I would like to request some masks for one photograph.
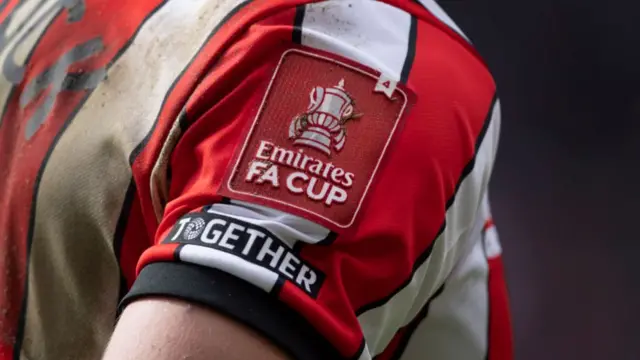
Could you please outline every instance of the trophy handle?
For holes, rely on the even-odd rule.
[[[322,101],[324,97],[324,92],[325,92],[324,88],[320,87],[315,87],[310,93],[310,103],[307,111],[310,112],[315,111],[322,103]]]

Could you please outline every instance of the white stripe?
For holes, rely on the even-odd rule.
[[[26,338],[43,337],[52,339],[51,343],[28,346],[36,354],[50,350],[59,355],[77,353],[77,346],[86,346],[88,358],[98,358],[112,330],[118,286],[118,265],[111,249],[118,220],[132,176],[129,160],[131,153],[151,130],[167,92],[180,73],[194,56],[225,13],[225,4],[217,0],[168,1],[148,18],[128,47],[109,69],[108,77],[96,87],[61,136],[51,153],[41,179],[35,212],[32,258],[40,261],[29,261],[29,272],[36,295],[28,297],[25,325]],[[59,341],[48,324],[59,314],[64,314],[82,335],[72,341]],[[92,264],[94,283],[100,283],[105,292],[87,294],[84,281],[87,275],[83,265]],[[66,301],[68,294],[81,297],[81,301]],[[83,238],[82,244],[74,243],[80,233]],[[78,250],[86,247],[93,249],[83,254]],[[51,295],[42,297],[37,291],[43,291]],[[91,313],[91,321],[81,317]]]
[[[365,346],[362,352],[358,358],[358,360],[371,360],[372,358],[367,344],[365,342]]]
[[[493,259],[498,257],[502,254],[502,250],[497,230],[495,226],[493,226],[486,230],[485,235],[485,249],[486,255],[488,259]]]
[[[427,348],[429,358],[440,359],[448,359],[483,360],[486,354],[488,341],[487,336],[489,303],[487,282],[488,278],[488,265],[481,245],[481,229],[474,233],[475,245],[472,252],[461,261],[456,267],[445,283],[444,291],[431,302],[427,317],[419,324],[408,343],[400,360],[406,360],[423,359]]]
[[[316,243],[323,240],[328,236],[329,230],[308,220],[276,210],[257,205],[232,200],[232,204],[214,204],[208,212],[221,214],[227,216],[249,223],[259,226],[271,232],[290,247],[293,247],[297,241],[301,241],[312,244]]]
[[[110,68],[106,78],[93,92],[75,118],[71,126],[86,127],[84,141],[96,148],[109,145],[128,156],[149,132],[159,113],[167,92],[177,78],[207,39],[209,35],[228,11],[242,1],[234,0],[191,0],[189,1],[170,1],[159,10],[142,27],[133,42],[125,52]],[[105,138],[90,142],[89,137],[97,132],[91,129],[99,125],[114,133]],[[105,137],[104,132],[97,135]],[[108,140],[114,144],[107,144]]]
[[[435,0],[419,0],[426,9],[430,12],[437,18],[453,30],[460,35],[470,43],[472,42],[469,39],[458,26],[440,6],[440,5],[435,2]]]
[[[260,288],[269,293],[274,286],[278,278],[278,274],[260,266],[251,263],[235,255],[202,246],[192,245],[186,245],[179,251],[179,257],[181,261],[204,266],[206,267],[218,269],[244,280]]]
[[[484,241],[485,253],[488,259],[493,259],[498,257],[502,254],[502,250],[497,230],[495,226],[492,226],[485,230]],[[489,201],[488,196],[485,196],[482,207],[483,214],[482,215],[485,220],[492,219],[492,215]]]
[[[495,154],[500,119],[498,111],[494,111],[491,123],[477,154],[475,166],[471,173],[465,178],[459,189],[454,202],[446,213],[446,229],[437,239],[431,255],[415,272],[409,284],[396,294],[385,304],[361,314],[358,318],[370,348],[374,356],[382,352],[389,343],[399,328],[411,322],[431,296],[445,280],[461,257],[467,253],[476,239],[471,235],[481,233],[484,218],[478,216],[484,195],[486,191]],[[500,107],[497,102],[495,110]]]
[[[302,26],[302,44],[308,46],[340,55],[375,69],[387,75],[397,81],[400,77],[407,53],[411,16],[407,13],[384,3],[365,0],[346,1],[340,0],[333,0],[307,5]]]
[[[315,126],[309,126],[307,129],[307,131],[313,131],[318,132],[328,138],[331,137],[331,133],[328,131],[322,128]],[[321,114],[319,122],[319,125],[323,125],[324,120],[326,119],[326,115],[325,114]]]

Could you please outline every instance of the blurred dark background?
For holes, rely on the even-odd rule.
[[[492,186],[493,207],[505,254],[515,331],[516,360],[543,360],[640,359],[640,186],[637,168],[640,164],[640,5],[637,1],[553,0],[534,1],[480,0],[444,1],[440,2],[474,42],[494,73],[502,100],[503,122],[501,145]]]

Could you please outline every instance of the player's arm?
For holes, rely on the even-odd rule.
[[[435,27],[426,37],[444,44],[420,68],[437,69],[416,80],[436,85],[422,88],[419,103],[412,103],[412,93],[401,80],[406,57],[414,52],[411,15],[377,2],[337,2],[324,9],[321,4],[303,23],[302,45],[292,43],[292,24],[300,18],[295,9],[252,26],[211,70],[186,105],[185,117],[169,139],[180,139],[163,151],[158,164],[170,164],[170,179],[161,191],[162,215],[153,246],[140,257],[136,282],[121,304],[124,310],[105,355],[106,359],[288,359],[321,360],[375,357],[388,347],[396,331],[411,321],[433,289],[418,290],[420,280],[410,281],[426,257],[444,222],[448,199],[453,199],[460,178],[474,158],[494,96],[493,83],[476,62]],[[478,205],[488,177],[484,154],[463,199],[472,206]],[[338,17],[355,27],[380,26],[348,37],[333,25]],[[471,220],[459,216],[447,226],[455,233],[462,232]],[[377,58],[379,48],[394,48],[383,58]],[[408,109],[419,116],[407,120]],[[441,56],[452,52],[458,61]],[[320,33],[324,28],[337,30],[330,34]],[[445,251],[439,243],[433,253]]]
[[[252,329],[208,307],[167,297],[141,299],[133,303],[124,310],[103,360],[143,360],[147,359],[162,360],[174,360],[178,359],[203,360],[259,359],[268,360],[284,360],[289,358],[271,342]]]

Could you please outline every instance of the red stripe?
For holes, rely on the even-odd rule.
[[[9,0],[5,5],[4,10],[3,8],[0,14],[0,23],[4,22],[5,20],[13,10],[19,2],[19,0]]]
[[[345,319],[338,318],[332,308],[324,307],[320,307],[306,294],[294,285],[288,282],[285,282],[279,294],[279,298],[297,312],[304,315],[310,323],[334,345],[345,358],[350,358],[357,352],[362,341],[362,336],[359,331],[353,331],[353,327],[345,327],[340,323]]]
[[[175,253],[176,249],[181,245],[177,243],[171,244],[159,244],[152,247],[146,250],[141,256],[139,260],[139,264],[136,272],[139,273],[144,265],[156,262],[162,262],[173,261],[175,258]]]
[[[120,216],[126,216],[127,220],[126,229],[122,238],[115,241],[120,241],[121,246],[119,256],[119,264],[123,275],[126,280],[127,290],[131,287],[136,277],[136,267],[141,254],[152,245],[153,238],[148,235],[147,230],[144,226],[144,219],[142,215],[140,199],[132,194],[133,198],[131,203],[129,209],[123,209],[123,214]]]
[[[409,325],[403,327],[396,333],[383,352],[373,358],[376,360],[392,360],[396,356],[400,346],[407,335],[408,330],[409,326]]]
[[[488,218],[483,226],[483,231],[486,231],[494,227],[495,227],[495,225],[493,219],[494,218]]]

